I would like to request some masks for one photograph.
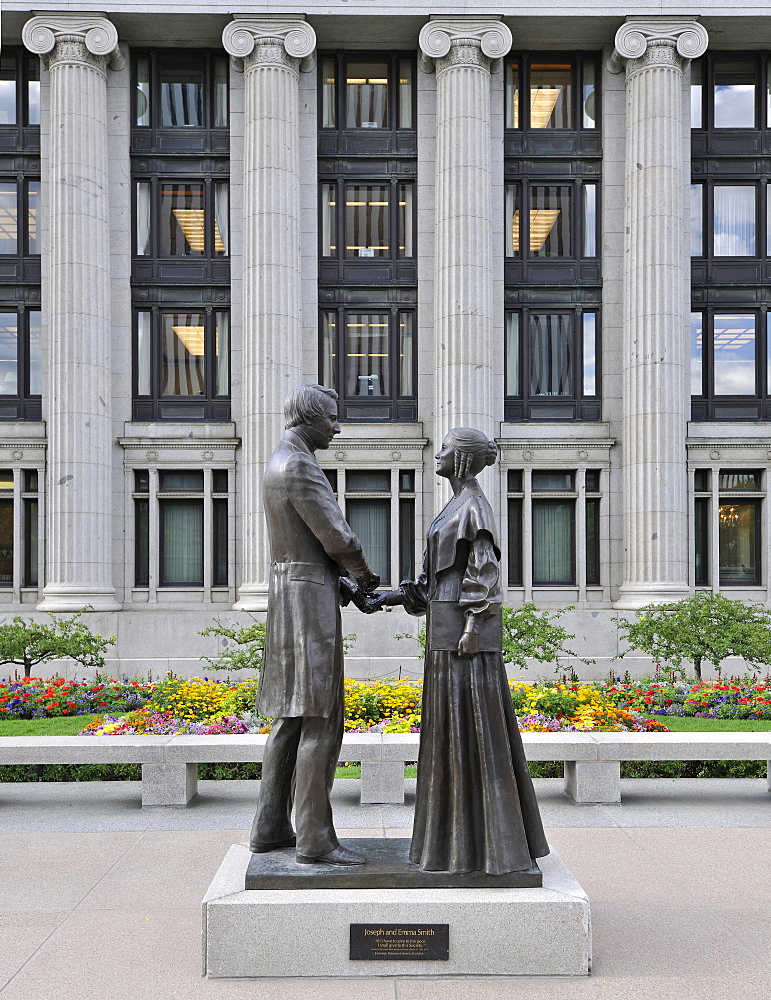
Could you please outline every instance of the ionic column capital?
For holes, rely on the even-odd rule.
[[[698,58],[706,51],[709,40],[707,31],[697,20],[665,17],[631,17],[616,31],[614,51],[608,63],[609,71],[620,73],[626,64],[628,70],[640,59],[644,59],[647,65],[659,64],[664,65],[675,63],[681,67],[681,60],[690,60]]]
[[[112,69],[119,70],[125,66],[125,58],[120,51],[117,30],[104,14],[76,13],[54,13],[34,16],[23,26],[22,41],[27,49],[37,55],[65,61],[77,61],[85,57],[98,64],[101,60]]]
[[[425,72],[432,72],[438,60],[445,60],[449,55],[451,62],[471,65],[483,63],[488,66],[487,60],[497,61],[507,55],[512,45],[512,33],[497,15],[477,17],[455,16],[432,16],[429,22],[420,30],[419,45],[422,54],[421,65]]]
[[[316,44],[316,34],[312,27],[305,19],[304,15],[263,15],[258,17],[234,14],[233,19],[224,29],[222,39],[225,50],[234,58],[244,60],[253,54],[257,46],[271,46],[283,48],[283,57],[288,57],[292,64],[296,66],[298,60],[302,71],[313,69]]]

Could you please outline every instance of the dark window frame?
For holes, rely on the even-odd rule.
[[[201,496],[172,497],[159,494],[157,498],[158,510],[158,589],[195,588],[203,588],[205,584],[204,573],[206,540],[204,536],[205,512],[205,498]],[[179,581],[167,582],[164,548],[167,510],[172,507],[190,506],[195,504],[200,511],[201,529],[200,579],[188,581]]]
[[[143,48],[132,50],[130,115],[132,152],[140,153],[153,152],[211,152],[228,153],[229,147],[230,87],[226,87],[228,126],[214,126],[214,59],[224,59],[229,67],[229,58],[225,50],[209,49],[190,49]],[[195,59],[201,60],[203,77],[203,122],[202,126],[163,125],[161,111],[161,76],[164,66],[182,68],[193,63]],[[150,68],[150,124],[137,126],[138,59],[149,58]]]
[[[762,585],[763,574],[762,561],[762,510],[763,498],[755,496],[746,497],[720,492],[718,498],[718,512],[720,507],[735,503],[744,506],[750,506],[754,508],[754,548],[755,574],[753,580],[737,580],[722,576],[720,561],[718,560],[719,585],[721,589],[727,588],[757,587]],[[718,519],[718,532],[719,530],[719,517]]]
[[[392,420],[411,421],[417,420],[417,358],[418,322],[417,309],[408,303],[406,307],[389,303],[366,302],[359,305],[352,304],[321,306],[319,316],[318,348],[319,352],[319,371],[323,372],[324,360],[324,313],[336,313],[336,361],[334,365],[334,387],[339,395],[339,420],[372,421]],[[347,395],[345,389],[345,320],[347,315],[353,313],[376,313],[383,313],[389,315],[389,378],[392,389],[391,394],[371,397]],[[413,383],[413,394],[402,396],[401,391],[399,329],[399,317],[403,312],[413,315],[412,361]],[[369,417],[360,412],[354,416],[347,415],[351,409],[381,411]],[[384,409],[388,409],[390,415],[385,417],[381,414]]]
[[[691,419],[698,421],[718,420],[723,421],[771,420],[771,386],[768,379],[769,321],[770,310],[766,307],[724,304],[720,303],[695,304],[690,312],[702,314],[702,394],[691,394]],[[733,314],[755,316],[755,392],[751,395],[717,395],[714,390],[714,318],[715,314],[724,315]]]
[[[542,305],[538,304],[505,309],[506,323],[510,314],[518,313],[520,317],[519,330],[519,353],[520,395],[504,395],[504,420],[514,422],[541,422],[575,420],[594,422],[602,419],[602,327],[600,306],[592,304],[585,304],[571,307],[560,305]],[[528,362],[530,357],[530,319],[533,314],[569,315],[573,318],[573,393],[552,397],[531,395],[529,390],[530,370]],[[596,394],[588,395],[583,393],[584,332],[583,317],[584,313],[593,313],[595,317],[595,378]],[[579,394],[575,391],[580,379],[582,390]],[[504,340],[504,369],[506,366],[506,344]],[[549,416],[547,410],[553,410],[555,415]],[[566,415],[568,409],[572,409],[572,415]]]
[[[0,124],[0,154],[16,151],[22,151],[40,154],[40,124],[29,124],[29,82],[40,82],[40,59],[23,48],[3,45],[2,57],[15,60],[16,123]],[[35,73],[30,73],[31,67],[35,67]]]
[[[13,395],[0,395],[0,422],[21,420],[40,421],[42,417],[42,394],[30,392],[31,374],[30,318],[33,313],[43,316],[39,305],[20,305],[16,302],[7,302],[2,301],[3,289],[0,285],[0,313],[17,313],[17,392]]]
[[[220,396],[216,392],[216,356],[215,352],[216,314],[220,312],[228,313],[230,322],[230,304],[220,306],[165,303],[161,305],[134,305],[132,321],[132,383],[133,419],[139,421],[157,420],[190,421],[230,421],[231,392]],[[203,313],[205,326],[204,365],[204,383],[207,391],[201,396],[185,396],[165,395],[161,393],[163,365],[162,314],[174,312]],[[150,316],[150,368],[151,390],[150,395],[139,395],[138,333],[139,312],[148,312]],[[230,360],[231,354],[229,342],[228,360],[229,384],[232,374]],[[185,409],[190,411],[189,416],[184,414]]]
[[[576,510],[577,498],[573,496],[559,497],[534,494],[531,498],[531,517],[533,524],[531,546],[532,574],[532,584],[534,588],[545,588],[571,586],[577,586],[576,532]],[[534,513],[536,505],[545,506],[567,505],[571,513],[569,546],[570,558],[570,579],[545,581],[537,579],[535,568],[536,564],[535,555],[537,541],[534,523]]]

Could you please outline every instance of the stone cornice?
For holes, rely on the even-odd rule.
[[[629,17],[616,33],[614,51],[608,63],[608,68],[611,72],[618,73],[622,71],[627,60],[635,60],[643,57],[651,44],[674,48],[682,59],[691,60],[700,57],[706,51],[709,41],[707,31],[697,20],[672,17],[635,17]]]
[[[258,16],[233,14],[233,20],[224,29],[222,37],[223,46],[232,57],[242,60],[251,55],[258,44],[278,41],[283,45],[286,55],[300,61],[300,70],[307,71],[313,68],[315,58],[316,36],[314,29],[305,19],[304,15],[273,15],[269,14]]]
[[[512,35],[510,30],[497,15],[481,16],[432,16],[431,20],[421,28],[419,39],[419,47],[421,51],[421,65],[425,72],[431,72],[434,68],[436,60],[445,58],[456,44],[473,42],[478,44],[482,54],[492,60],[497,61],[507,55],[512,46]]]
[[[608,463],[610,450],[617,442],[611,438],[599,439],[576,439],[571,441],[553,442],[546,439],[535,439],[528,441],[505,438],[495,438],[501,454],[501,460],[508,464],[520,460],[529,464],[547,463],[556,461],[563,463],[569,460],[581,463],[586,461]],[[520,453],[519,459],[515,453]]]
[[[92,56],[108,58],[110,69],[119,70],[125,66],[125,58],[120,51],[117,30],[103,13],[88,14],[84,13],[53,13],[33,17],[25,23],[22,33],[23,43],[28,50],[42,57],[50,54],[55,48],[60,38],[65,37],[78,39],[84,44],[86,49]]]

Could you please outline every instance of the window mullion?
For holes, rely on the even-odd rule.
[[[148,585],[148,603],[157,603],[157,591],[159,583],[160,567],[159,563],[161,547],[158,490],[158,471],[157,467],[150,467],[149,472],[149,562]]]
[[[203,528],[203,596],[204,602],[211,603],[212,597],[213,549],[212,487],[212,470],[210,466],[203,469],[204,477]]]
[[[13,508],[12,512],[13,532],[12,593],[12,599],[15,604],[21,603],[21,591],[23,567],[23,522],[21,493],[22,489],[23,470],[16,467],[13,471]]]
[[[523,470],[523,477],[522,540],[522,579],[524,590],[524,602],[531,602],[533,598],[533,530],[532,507],[532,468],[528,466]]]

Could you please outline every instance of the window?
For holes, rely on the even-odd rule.
[[[505,412],[507,420],[600,420],[597,329],[599,319],[594,311],[538,311],[534,308],[506,314],[505,343]]]
[[[335,388],[341,397],[340,408],[342,419],[352,420],[415,419],[416,315],[413,311],[386,310],[364,312],[340,309],[321,311],[321,372],[322,384]]]
[[[229,312],[210,310],[196,312],[177,310],[135,310],[134,323],[135,419],[181,419],[186,420],[229,419]]]
[[[762,487],[763,474],[758,470],[732,469],[703,469],[694,471],[694,577],[697,586],[707,586],[716,578],[720,588],[727,587],[758,586],[761,582],[761,508],[765,493]],[[711,538],[717,539],[717,552],[712,551]],[[712,493],[716,487],[718,495],[714,507]]]
[[[135,53],[133,65],[134,83],[132,145],[133,209],[132,295],[134,308],[134,420],[228,420],[230,416],[229,358],[230,250],[229,194],[229,62],[223,52],[159,50]]]
[[[768,53],[709,53],[692,67],[691,295],[692,299],[691,344],[692,420],[770,420],[767,286],[771,255],[771,203],[767,165],[758,154],[768,144],[769,102],[759,98],[769,92],[770,69]]]
[[[24,419],[41,420],[42,367],[41,362],[41,314],[39,310],[23,309],[5,310],[0,304],[0,419]]]
[[[597,371],[601,269],[599,254],[601,147],[597,57],[590,54],[545,55],[534,53],[511,56],[506,62],[505,131],[504,298],[508,307],[505,331],[505,420],[599,420],[601,415],[599,375]]]
[[[771,419],[771,404],[768,399],[771,374],[769,339],[771,335],[771,312],[762,310],[747,312],[722,312],[711,307],[691,314],[691,375],[692,415],[695,420],[715,419],[732,420]]]
[[[135,519],[134,579],[136,588],[228,588],[229,582],[228,469],[206,470],[134,470],[133,496]]]
[[[39,150],[40,100],[39,59],[22,49],[4,47],[0,56],[0,150]]]
[[[334,469],[324,471],[336,496],[339,490],[344,498],[344,510],[346,518],[361,542],[370,564],[381,579],[381,586],[395,586],[401,579],[414,579],[415,567],[416,474],[414,469],[380,470]]]
[[[319,218],[320,383],[336,388],[340,396],[340,420],[415,421],[417,414],[415,374],[417,279],[416,244],[416,200],[415,55],[400,53],[332,53],[320,56],[319,91]]]
[[[229,61],[223,52],[184,52],[178,49],[167,49],[135,54],[134,62],[133,121],[132,148],[137,149],[163,148],[168,151],[227,151],[229,143],[228,127]]]
[[[19,601],[21,588],[37,588],[39,579],[38,567],[40,558],[38,500],[38,470],[33,469],[0,470],[0,590],[16,590],[15,601]]]
[[[601,581],[600,562],[601,536],[601,469],[557,470],[507,470],[508,552],[508,583],[510,587],[531,587],[599,586]],[[524,525],[526,518],[531,541],[529,551],[525,551],[523,540],[526,536]]]

